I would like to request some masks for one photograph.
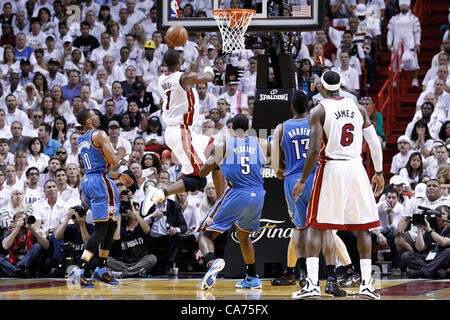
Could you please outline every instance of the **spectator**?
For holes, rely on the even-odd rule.
[[[4,166],[8,164],[14,164],[14,154],[8,151],[10,150],[9,143],[8,139],[4,138],[0,138],[0,166]]]
[[[63,95],[61,86],[55,84],[51,90],[51,95],[55,107],[58,112],[58,114],[62,116],[72,111],[69,103],[65,98]]]
[[[422,156],[419,152],[413,152],[410,156],[408,161],[404,168],[401,169],[399,174],[405,182],[405,187],[406,191],[412,194],[415,187],[420,181],[424,172]]]
[[[27,180],[25,191],[24,200],[25,198],[25,204],[31,208],[34,203],[44,200],[45,195],[43,192],[42,188],[40,188],[38,184],[39,180],[39,176],[40,174],[38,168],[30,166],[25,172]]]
[[[300,60],[298,70],[298,74],[299,80],[298,78],[299,87],[302,90],[307,94],[311,96],[313,96],[316,89],[315,87],[315,83],[319,80],[319,78],[317,74],[313,73],[311,61],[307,58]]]
[[[118,115],[122,115],[126,112],[128,104],[126,99],[123,95],[123,90],[122,83],[119,81],[114,81],[112,85],[112,97],[110,98],[114,103],[115,106],[114,113]],[[103,112],[101,113],[106,113],[106,102],[110,100],[108,99],[103,102],[103,106],[99,109]]]
[[[210,210],[216,201],[217,200],[217,196],[215,190],[214,184],[211,182],[205,186],[205,191],[203,195],[201,195],[201,199],[202,198],[198,207],[197,214],[197,223],[198,223],[197,227],[200,227],[208,215],[210,211]]]
[[[27,43],[36,50],[37,49],[44,48],[45,45],[46,35],[41,29],[41,22],[40,22],[38,17],[33,17],[30,21],[31,28],[31,32],[28,34],[29,36],[27,40]]]
[[[48,82],[46,78],[42,73],[38,72],[34,75],[33,82],[40,96],[42,97],[50,94],[48,84]]]
[[[126,98],[134,94],[132,85],[136,82],[136,69],[135,65],[131,64],[132,65],[127,66],[125,70],[125,76],[126,80],[122,81],[121,82],[123,90],[123,96]]]
[[[73,42],[73,46],[81,49],[81,50],[86,58],[90,58],[92,51],[100,46],[100,44],[97,39],[97,38],[90,34],[90,25],[87,21],[83,21],[82,23],[81,21],[80,27],[81,35],[74,40]]]
[[[428,128],[427,122],[423,119],[419,119],[415,123],[410,136],[412,144],[411,149],[414,151],[419,151],[424,157],[428,157],[432,149],[433,141]]]
[[[119,130],[120,126],[118,122],[116,121],[110,121],[108,127],[108,133],[110,137],[111,142],[114,149],[117,150],[121,147],[122,147],[126,150],[127,154],[130,154],[132,149],[131,145],[132,144],[125,139],[121,137],[120,136],[120,132]]]
[[[450,144],[450,121],[445,121],[440,128],[438,136],[439,138],[438,140],[442,142],[442,143],[446,145]],[[1,128],[0,131],[1,133]]]
[[[416,103],[416,109],[420,108],[424,102],[429,100],[430,96],[434,94],[435,101],[431,101],[435,107],[436,115],[439,119],[438,120],[442,121],[446,119],[448,115],[448,108],[450,101],[450,94],[444,91],[445,86],[445,82],[441,79],[437,78],[434,82],[434,89],[431,91],[423,91],[419,96]]]
[[[399,0],[400,13],[391,18],[388,25],[387,42],[387,47],[392,53],[391,60],[403,40],[404,52],[402,56],[402,66],[396,66],[396,69],[400,67],[404,70],[411,70],[412,86],[414,87],[418,87],[418,73],[419,65],[417,56],[420,52],[421,27],[419,19],[410,11],[410,0]]]
[[[437,74],[439,67],[443,65],[447,67],[447,71],[449,66],[450,58],[449,54],[445,52],[442,52],[438,54],[438,66],[429,68],[422,82],[422,90],[425,91],[425,90],[430,87],[428,85],[429,81],[437,78]]]
[[[157,180],[158,179],[158,175],[161,170],[160,162],[158,156],[157,157],[155,153],[150,152],[145,154],[144,154],[142,158],[141,159],[141,166],[143,171],[143,175],[148,178]],[[171,178],[170,181],[172,181]]]
[[[313,72],[317,74],[321,74],[322,68],[327,67],[332,67],[332,61],[325,57],[324,55],[323,44],[319,43],[315,43],[313,47],[313,52],[312,50],[311,56]]]
[[[395,231],[400,220],[404,213],[404,207],[398,202],[399,198],[399,194],[397,190],[391,188],[387,193],[385,200],[382,202],[380,201],[377,206],[381,226],[376,229],[371,230],[371,233],[377,236],[380,244],[384,246],[389,245],[391,251],[392,261],[392,275],[400,275],[400,257],[395,242]]]
[[[348,18],[354,15],[354,11],[356,8],[356,0],[332,0],[330,1],[331,11],[331,16],[334,18]]]
[[[76,163],[68,163],[66,169],[68,180],[67,182],[70,187],[75,188],[81,191],[81,176],[79,172],[78,166],[78,162]]]
[[[55,120],[59,115],[57,108],[52,97],[50,96],[44,96],[42,100],[40,107],[40,109],[43,113],[44,117],[43,122],[51,127],[52,127],[55,122]]]
[[[9,228],[13,220],[15,215],[20,212],[30,213],[29,206],[25,203],[24,196],[24,189],[19,189],[13,188],[10,195],[8,198],[8,204],[0,209],[0,227],[5,228]]]
[[[81,94],[80,73],[78,70],[72,69],[74,70],[69,71],[68,75],[69,81],[67,85],[63,86],[62,87],[63,96],[64,96],[69,103],[72,103],[72,99],[76,96],[80,96]]]
[[[46,77],[47,83],[50,89],[57,85],[61,87],[66,85],[68,84],[67,77],[63,74],[59,72],[59,69],[60,63],[57,59],[53,58],[48,61],[48,73]],[[70,70],[65,70],[68,71]]]
[[[150,114],[157,111],[154,104],[153,97],[152,93],[145,91],[145,84],[140,81],[135,81],[132,86],[133,93],[127,97],[128,105],[133,101],[136,103],[139,109],[143,113]],[[141,129],[144,131],[146,129]]]
[[[150,151],[156,152],[160,154],[165,147],[164,133],[162,127],[160,120],[157,116],[153,116],[148,119],[148,126],[146,131],[142,136],[145,140],[145,145],[146,143],[145,150]]]
[[[9,127],[6,123],[6,115],[5,110],[1,109],[0,110],[0,138],[5,139],[9,139],[13,136],[12,135],[11,131],[10,126]]]
[[[448,77],[449,73],[449,71],[448,64],[442,64],[437,68],[436,72],[432,77],[426,84],[425,89],[425,91],[432,91],[434,86],[435,81],[436,79],[440,79],[444,81],[444,89],[447,93],[450,92],[450,78]]]
[[[430,179],[426,185],[426,190],[423,194],[416,191],[415,197],[411,199],[405,209],[405,214],[401,219],[398,224],[395,236],[396,245],[400,255],[407,251],[413,253],[419,251],[415,246],[419,231],[421,234],[424,230],[413,224],[411,225],[413,214],[423,214],[422,210],[418,208],[419,206],[434,210],[438,207],[443,205],[448,206],[449,204],[447,199],[442,193],[442,189],[439,181],[435,179]],[[411,224],[409,231],[407,231],[410,224]],[[405,271],[403,266],[402,271]]]
[[[26,152],[21,151],[17,151],[14,156],[14,162],[16,171],[17,179],[18,177],[21,181],[25,181],[25,171],[28,167],[27,159],[27,155]]]
[[[87,216],[85,209],[81,206],[70,208],[63,220],[55,229],[51,237],[53,245],[53,260],[51,264],[50,276],[55,277],[61,277],[67,273],[67,270],[70,265],[77,265],[84,250],[86,244],[94,230],[94,224],[86,222]],[[86,271],[92,272],[95,268],[99,260],[94,257],[88,264]]]
[[[446,163],[443,163],[445,164],[440,165],[436,174],[436,180],[437,178],[440,182],[443,189],[443,194],[448,195],[449,188],[450,184],[450,164]]]
[[[13,47],[8,45],[5,45],[4,47],[2,60],[0,66],[1,78],[6,80],[8,76],[13,72],[20,72],[20,61],[16,58]]]
[[[39,138],[35,137],[30,140],[30,141],[28,145],[28,149],[29,153],[27,157],[27,161],[30,167],[31,166],[36,167],[39,171],[41,174],[47,166],[50,159],[48,155],[43,153],[44,149],[42,142]]]
[[[43,144],[44,148],[44,154],[45,154],[50,157],[54,156],[56,153],[56,149],[61,146],[62,146],[60,142],[50,137],[51,131],[51,127],[50,125],[43,122],[39,125],[38,134],[38,136]]]
[[[29,60],[34,49],[33,47],[29,46],[27,46],[27,41],[25,33],[18,33],[16,36],[16,43],[14,48],[15,54],[15,56],[17,60],[27,59]]]
[[[224,98],[230,105],[230,114],[234,115],[237,114],[241,113],[241,109],[244,108],[248,108],[248,104],[247,106],[248,99],[246,95],[237,89],[239,83],[236,81],[231,81],[225,86],[227,87],[227,91],[218,97],[218,99]]]
[[[418,252],[414,252],[407,251],[402,254],[402,263],[407,267],[406,271],[409,278],[426,278],[445,279],[450,257],[450,228],[448,228],[448,216],[450,209],[449,205],[443,205],[436,208],[436,210],[441,212],[441,215],[436,217],[436,221],[431,228],[430,222],[426,216],[423,220],[424,224],[421,223],[417,225],[418,232],[415,246]]]
[[[9,139],[10,153],[14,153],[17,151],[26,151],[28,144],[31,139],[31,137],[22,135],[23,129],[22,123],[18,121],[14,121],[13,123],[12,121],[11,128],[12,138]]]
[[[124,209],[121,208],[120,218],[118,222],[110,255],[107,261],[107,266],[117,273],[113,274],[119,278],[126,278],[138,276],[141,278],[147,278],[147,275],[156,264],[157,260],[156,256],[148,252],[147,241],[150,230],[150,226],[139,214],[138,208],[131,204],[122,202]]]
[[[67,215],[70,206],[59,197],[56,180],[49,180],[45,182],[44,187],[45,200],[38,202],[34,203],[32,207],[34,215],[36,219],[36,225],[41,227],[48,237],[62,222]]]
[[[24,89],[24,93],[19,96],[17,100],[17,104],[21,110],[22,110],[29,116],[31,116],[32,112],[32,110],[39,110],[39,107],[42,102],[42,98],[36,88],[34,84],[30,81],[29,83],[24,84],[23,89]],[[30,126],[28,129],[32,130],[31,129]],[[23,60],[21,61],[25,61],[27,60]]]
[[[22,59],[20,62],[20,68],[19,79],[20,79],[19,83],[23,88],[27,83],[31,83],[34,76],[34,73],[31,72],[31,66],[30,61],[26,59]]]
[[[25,20],[25,12],[20,10],[17,10],[15,14],[15,20],[12,25],[14,35],[18,35],[20,33],[25,33],[29,31],[29,22],[26,18]],[[14,45],[16,43],[15,41]]]
[[[446,146],[439,143],[434,149],[434,155],[432,156],[427,157],[425,161],[426,167],[424,174],[428,175],[431,178],[435,178],[438,170],[441,165],[448,163],[450,163],[449,155],[449,151],[447,147]]]
[[[153,40],[147,40],[144,45],[144,53],[139,57],[137,62],[138,70],[138,75],[141,76],[142,80],[147,84],[151,82],[157,81],[158,68],[161,64],[161,61],[154,56],[156,47]]]
[[[105,32],[107,31],[101,33],[101,39],[100,46],[96,48],[93,50],[89,59],[92,61],[96,62],[97,66],[103,66],[103,60],[105,56],[111,56],[115,58],[118,57],[118,51],[115,47],[111,45],[111,40],[109,32]]]
[[[209,117],[209,113],[211,109],[215,107],[217,104],[217,98],[212,94],[208,92],[208,84],[206,83],[204,84],[197,84],[196,87],[197,92],[199,97],[198,101],[200,105],[199,112],[199,113],[204,115],[207,119]],[[240,84],[242,85],[243,83],[241,80]]]
[[[72,207],[81,205],[80,194],[76,188],[73,188],[67,184],[67,178],[66,169],[62,168],[58,168],[55,173],[56,182],[57,186],[58,193],[58,197],[67,204]]]
[[[381,113],[374,108],[375,117],[376,121],[376,131],[383,149],[386,147],[386,141],[387,139],[383,129],[383,117]],[[373,103],[371,97],[362,97],[360,100],[360,104],[364,106],[366,109],[368,113],[369,113]],[[374,117],[373,113],[369,115],[372,122],[374,121]]]
[[[406,130],[404,134],[410,136],[414,125],[417,120],[421,119],[425,120],[430,131],[430,134],[433,139],[436,140],[438,139],[439,131],[442,124],[440,120],[438,120],[438,111],[434,112],[435,109],[433,104],[430,102],[424,102],[421,107],[421,110],[416,111],[413,120],[408,124]]]
[[[146,116],[142,114],[139,108],[138,102],[136,99],[132,99],[128,101],[128,104],[127,113],[130,117],[131,125],[133,127],[137,127],[138,129],[138,134],[141,134],[147,130],[148,124],[148,120]]]
[[[150,226],[149,249],[151,253],[158,248],[165,248],[164,250],[168,253],[166,266],[169,270],[169,275],[176,276],[178,275],[178,267],[177,267],[179,252],[183,238],[182,236],[187,230],[187,225],[182,213],[181,206],[176,202],[169,199],[159,204],[155,204],[150,210],[145,220]],[[164,187],[165,185],[158,184],[158,187]],[[158,255],[155,256],[159,259]]]
[[[23,278],[27,278],[31,276],[30,268],[36,263],[38,262],[39,255],[42,249],[49,249],[49,243],[45,235],[38,225],[25,222],[27,215],[23,212],[19,212],[15,214],[11,227],[4,236],[2,243],[3,249],[8,251],[9,255],[8,260],[4,255],[0,255],[0,265],[1,271],[12,277]]]
[[[27,114],[23,111],[17,108],[17,102],[16,97],[12,94],[8,94],[5,99],[6,109],[6,123],[7,125],[11,125],[15,122],[17,122],[21,123],[22,127],[28,127],[29,125],[29,120]]]
[[[339,58],[340,58],[340,67],[333,67],[332,70],[336,71],[341,77],[342,82],[344,87],[351,93],[358,97],[359,97],[360,85],[359,80],[359,76],[356,70],[350,66],[350,56],[349,52],[345,51],[341,51]]]

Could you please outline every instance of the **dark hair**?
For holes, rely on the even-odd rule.
[[[38,168],[36,167],[29,167],[25,172],[26,177],[28,178],[30,174],[30,173],[32,170],[36,170],[38,173],[38,174],[40,173]]]
[[[39,72],[37,72],[33,74],[35,75],[34,76],[32,81],[34,85],[35,83],[35,81],[38,76],[41,76],[43,79],[43,87],[44,95],[47,95],[49,91],[48,84],[46,77],[41,73]]]
[[[232,126],[234,130],[241,129],[245,131],[247,131],[249,127],[249,122],[247,117],[241,114],[236,114],[233,118],[232,122]]]
[[[86,122],[89,117],[90,109],[84,109],[79,112],[78,111],[77,118],[77,122],[83,126],[84,126]]]
[[[428,102],[424,102],[421,107],[421,109],[426,105],[430,105],[431,106],[433,111],[434,111],[435,107],[433,104],[434,103]]]
[[[86,21],[82,21],[80,24],[80,29],[81,31],[81,27],[86,26],[90,28],[90,24]]]
[[[177,50],[173,49],[168,49],[164,55],[164,62],[168,67],[173,66],[175,66],[177,63],[178,65],[180,55]]]
[[[400,198],[400,194],[398,190],[393,188],[389,188],[388,190],[387,188],[386,195],[389,193],[395,193],[397,196],[397,198]]]
[[[33,155],[32,149],[31,148],[32,144],[36,141],[39,141],[40,145],[40,151],[38,152],[43,153],[44,148],[43,145],[43,144],[40,138],[37,137],[33,137],[29,142],[27,148],[30,152],[31,155]]]
[[[130,124],[132,128],[138,127],[141,124],[142,120],[142,116],[139,110],[134,118],[129,111],[129,104],[132,102],[136,103],[139,109],[139,106],[139,105],[136,98],[135,100],[134,98],[129,100],[128,102],[127,109],[126,113],[129,115],[130,119]]]
[[[339,73],[336,72],[331,70],[329,70],[325,72],[324,71],[323,78],[327,84],[334,85],[339,83],[340,81],[340,77]]]
[[[146,153],[148,154],[144,154],[140,162],[142,169],[144,169],[148,168],[145,164],[145,159],[149,156],[151,156],[153,161],[153,168],[154,166],[157,170],[158,174],[160,173],[161,169],[160,161],[158,157],[153,153]]]
[[[62,116],[58,116],[54,121],[54,125],[53,125],[51,138],[58,140],[58,132],[56,129],[56,121],[60,120],[61,121],[62,121],[64,125],[63,130],[64,137],[66,140],[67,128],[67,123],[66,119]]]
[[[420,119],[415,122],[410,138],[411,136],[411,140],[415,142],[418,138],[417,131],[416,133],[416,129],[418,126],[422,126],[425,127],[425,141],[431,139],[431,137],[427,123],[424,119]]]
[[[450,125],[450,121],[445,121],[442,125],[439,132],[438,137],[445,143],[447,138],[449,138],[450,136],[447,136],[446,133],[446,127],[449,123]]]
[[[420,152],[412,152],[410,156],[406,165],[405,164],[405,169],[406,169],[408,173],[408,177],[411,179],[413,179],[417,176],[419,177],[419,181],[423,173],[423,164],[422,157]],[[413,157],[416,157],[414,156],[418,156],[420,160],[420,165],[416,172],[411,166],[411,164],[410,164]]]
[[[307,101],[308,103],[307,95],[301,90],[296,90],[291,98],[291,103],[294,108],[298,114],[302,114],[306,112],[307,110]]]
[[[62,171],[67,175],[66,169],[65,168],[61,168],[61,167],[55,170],[55,177],[56,175],[59,171]]]
[[[159,127],[156,133],[158,136],[162,136],[162,126],[161,122],[158,117],[156,117],[157,119],[157,123],[159,126]],[[147,130],[146,129],[147,134],[148,134],[152,133],[150,127],[150,123],[152,122],[148,121]],[[152,116],[151,118],[153,118]]]
[[[101,22],[106,26],[109,21],[111,21],[112,17],[111,15],[109,6],[105,5],[101,5],[98,16],[98,20]],[[109,12],[108,16],[105,18],[101,15],[101,11],[104,10],[108,10]]]
[[[43,126],[45,127],[45,131],[49,133],[50,133],[52,128],[51,125],[48,124],[44,122],[42,122],[38,125],[40,126],[38,127]]]

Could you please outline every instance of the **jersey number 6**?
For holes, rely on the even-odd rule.
[[[353,124],[349,123],[348,123],[343,126],[342,131],[340,144],[345,147],[350,145],[353,142],[354,136],[353,134],[354,128]]]

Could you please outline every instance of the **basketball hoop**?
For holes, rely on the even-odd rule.
[[[222,36],[223,47],[222,50],[226,53],[232,54],[233,53],[241,53],[245,51],[244,35],[253,17],[256,13],[256,11],[251,9],[218,9],[216,10],[212,10],[212,15],[216,21]]]

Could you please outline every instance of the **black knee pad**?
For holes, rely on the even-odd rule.
[[[207,183],[207,179],[206,178],[194,177],[186,176],[181,177],[181,178],[183,181],[185,186],[185,190],[188,191],[192,191],[192,192],[196,191],[205,187]]]

